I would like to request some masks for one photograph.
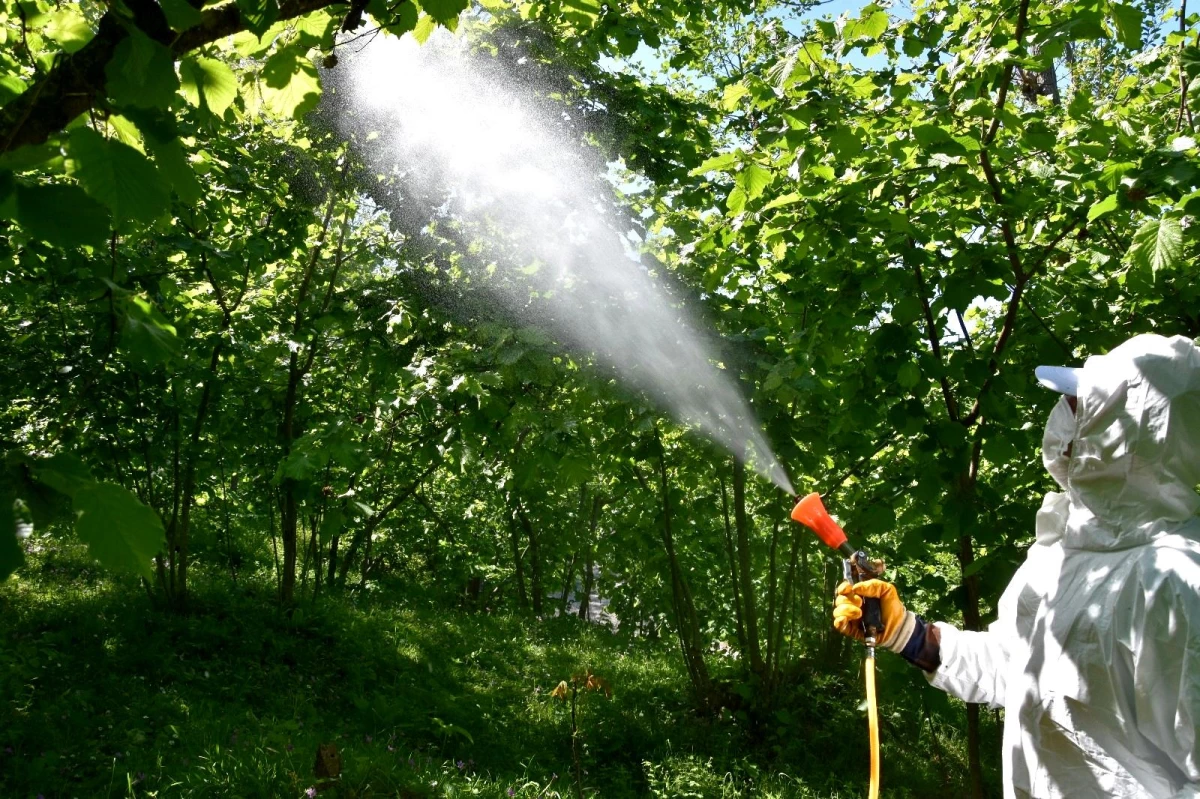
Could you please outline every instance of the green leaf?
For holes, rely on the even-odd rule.
[[[151,150],[160,173],[168,180],[180,199],[186,203],[193,204],[202,198],[202,189],[178,139],[170,139],[165,141],[151,143],[147,140],[148,146]]]
[[[1104,199],[1092,205],[1087,214],[1087,220],[1089,223],[1100,217],[1117,209],[1119,200],[1118,194],[1111,194]]]
[[[93,37],[94,32],[87,20],[77,9],[75,5],[68,5],[50,14],[50,21],[45,28],[45,32],[48,37],[61,47],[63,51],[69,54],[79,51]]]
[[[285,48],[278,51],[269,58],[264,68],[262,93],[265,105],[273,115],[283,118],[299,118],[317,105],[320,95],[320,86],[316,69],[308,59],[300,56],[295,48]]]
[[[1131,50],[1142,49],[1142,26],[1144,18],[1143,11],[1135,7],[1121,3],[1109,3],[1109,9],[1116,31],[1117,38],[1120,43]]]
[[[1125,173],[1136,168],[1138,164],[1131,162],[1111,162],[1106,164],[1101,172],[1097,182],[1111,191],[1116,191],[1121,184],[1121,180]]]
[[[277,0],[235,0],[242,21],[246,23],[246,28],[252,32],[261,39],[263,35],[279,17],[280,11]]]
[[[761,196],[766,188],[773,181],[773,174],[766,169],[756,164],[750,163],[737,176],[736,182],[746,193],[748,200],[754,200]]]
[[[699,176],[711,171],[723,172],[729,167],[737,163],[738,159],[738,153],[734,151],[711,157],[703,162],[697,167],[690,171],[690,176]]]
[[[903,388],[910,389],[916,386],[920,380],[920,370],[916,363],[912,362],[907,362],[900,367],[897,374],[897,382]]]
[[[344,514],[339,510],[333,510],[326,513],[322,520],[319,530],[319,541],[323,544],[327,544],[333,537],[339,533],[344,523]]]
[[[175,70],[174,57],[169,49],[135,29],[117,45],[113,57],[105,67],[107,93],[116,105],[146,108],[156,107],[166,108],[175,96],[180,86]]]
[[[592,28],[599,19],[602,9],[601,0],[563,0],[563,17],[578,29],[585,30]],[[496,5],[494,0],[488,0],[482,4],[492,10],[504,10],[504,3]]]
[[[0,107],[26,90],[26,84],[19,77],[10,74],[0,75]]]
[[[1134,235],[1133,243],[1129,252],[1131,258],[1136,265],[1150,268],[1155,274],[1161,269],[1172,269],[1182,262],[1182,228],[1177,217],[1164,217],[1157,220],[1151,220],[1142,225]]]
[[[966,151],[965,147],[952,136],[951,132],[939,126],[931,124],[921,124],[913,127],[912,132],[914,137],[924,150],[951,155],[964,155]]]
[[[101,244],[110,235],[111,225],[108,211],[98,202],[90,197],[79,186],[68,184],[50,185],[18,185],[16,189],[16,219],[21,228],[32,237],[62,247]],[[64,208],[72,209],[68,215],[63,213]]]
[[[419,19],[413,29],[413,35],[418,43],[424,44],[432,33],[436,26],[436,23],[432,17],[427,14],[423,14]]]
[[[62,453],[36,461],[33,468],[33,474],[37,480],[54,490],[69,497],[74,497],[79,490],[91,486],[96,482],[88,466],[76,456]]]
[[[110,483],[97,483],[77,491],[72,504],[77,514],[76,533],[88,546],[90,554],[105,567],[114,571],[139,575],[149,579],[153,576],[151,565],[154,556],[162,550],[165,542],[165,533],[159,516],[123,487]]]
[[[143,363],[150,366],[162,363],[179,354],[180,349],[176,329],[149,300],[139,296],[130,294],[124,296],[122,304],[124,319],[121,331],[120,344]]]
[[[421,0],[421,8],[437,22],[446,27],[451,27],[456,24],[459,16],[469,6],[469,0]]]
[[[876,10],[868,16],[860,19],[857,25],[855,33],[857,38],[862,39],[877,40],[886,30],[889,23],[888,17],[886,12],[882,10]]]
[[[74,166],[74,174],[89,195],[108,207],[116,219],[150,222],[168,210],[169,196],[165,185],[152,164],[143,154],[123,143],[105,139],[90,128],[80,127],[71,132],[69,150]]]
[[[400,36],[415,29],[418,22],[418,11],[413,2],[403,2],[389,19],[384,29],[393,35]]]
[[[202,18],[201,12],[185,0],[158,0],[170,27],[177,32],[182,32],[200,23]]]
[[[749,88],[741,83],[733,83],[724,87],[721,103],[722,111],[731,112],[735,110],[741,98],[749,93]]]
[[[747,194],[743,187],[739,184],[734,187],[727,198],[726,206],[731,213],[735,215],[744,212],[747,201]]]
[[[237,80],[232,71],[222,62],[211,58],[187,56],[180,61],[181,86],[183,95],[193,106],[206,108],[217,117],[222,117],[237,96],[238,88]]]
[[[795,192],[791,192],[774,198],[763,207],[763,211],[773,210],[773,209],[798,202],[802,200],[801,195]]]

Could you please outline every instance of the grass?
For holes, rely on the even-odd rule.
[[[588,693],[580,701],[586,793],[603,796],[722,797],[850,797],[865,793],[865,736],[855,673],[798,672],[775,715],[752,731],[744,713],[725,711],[716,719],[691,712],[680,658],[669,645],[632,639],[569,619],[533,620],[518,616],[467,613],[393,593],[319,601],[288,616],[278,610],[268,581],[229,586],[226,577],[197,572],[193,605],[187,616],[160,612],[132,581],[111,579],[89,566],[77,550],[48,548],[0,590],[0,797],[303,797],[311,788],[328,797],[573,797],[568,708],[548,695],[557,682],[585,666],[612,682],[613,698]],[[926,724],[909,709],[885,714],[883,763],[889,797],[957,795],[965,769],[960,737],[943,722],[935,749]],[[319,744],[333,744],[341,754],[341,776],[323,783],[313,772]],[[907,674],[884,674],[880,692],[902,692]],[[714,660],[714,670],[734,674],[734,663]]]

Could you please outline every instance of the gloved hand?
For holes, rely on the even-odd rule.
[[[877,579],[872,579],[853,584],[843,581],[837,588],[833,613],[834,627],[842,634],[860,641],[864,639],[861,622],[863,597],[870,597],[880,599],[883,630],[877,639],[876,646],[901,654],[908,643],[916,626],[916,616],[905,608],[893,584]]]

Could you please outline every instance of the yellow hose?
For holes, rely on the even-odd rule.
[[[869,731],[870,765],[869,799],[878,799],[880,778],[879,729],[875,681],[875,662],[873,647],[869,647],[865,663],[865,677]]]

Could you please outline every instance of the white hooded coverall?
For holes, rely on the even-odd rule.
[[[1064,491],[1048,493],[1036,518],[1036,541],[1000,600],[997,620],[984,632],[961,631],[939,622],[941,666],[926,676],[932,684],[963,700],[1005,708],[1002,760],[1006,797],[1089,799],[1093,797],[1200,797],[1200,522],[1196,489],[1200,481],[1200,350],[1187,338],[1141,335],[1102,356],[1090,357],[1081,371],[1076,414],[1061,399],[1047,426],[1042,457]]]

